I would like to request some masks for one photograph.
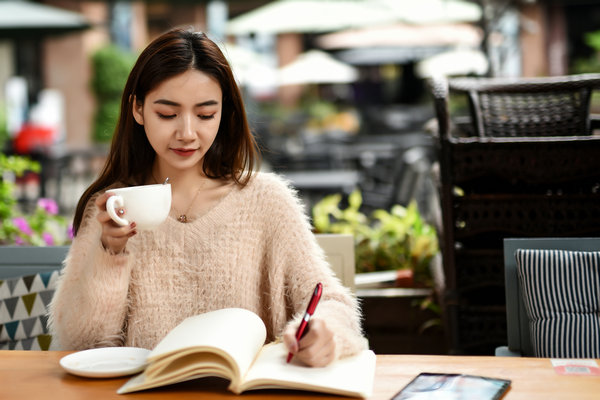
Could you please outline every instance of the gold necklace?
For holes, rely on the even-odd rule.
[[[188,221],[188,215],[197,197],[200,192],[200,191],[204,185],[202,185],[197,191],[185,212],[177,217],[177,220],[182,223],[187,223]],[[178,210],[173,209],[176,211]]]
[[[185,211],[185,212],[181,214],[176,218],[179,222],[183,223],[187,223],[188,221],[188,216],[191,209],[195,202],[195,201],[199,194],[206,184],[207,181],[203,180],[200,186],[197,190],[188,207]],[[153,172],[152,174],[152,178],[156,184],[159,181],[155,178]],[[167,177],[164,183],[165,184],[169,182],[169,178]],[[177,215],[177,211],[173,206],[173,209],[176,213]]]

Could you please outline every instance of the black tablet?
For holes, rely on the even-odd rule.
[[[493,400],[500,399],[508,389],[510,385],[510,380],[472,375],[458,374],[434,373],[422,373],[417,376],[399,392],[391,400],[404,400],[429,399],[442,400],[446,399],[459,400]]]

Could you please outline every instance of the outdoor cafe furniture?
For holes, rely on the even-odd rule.
[[[9,245],[0,247],[0,349],[41,350],[47,350],[52,347],[47,325],[47,307],[52,298],[60,269],[68,251],[69,246],[24,246]]]
[[[597,399],[600,392],[600,379],[596,376],[560,375],[554,370],[550,359],[544,358],[473,356],[378,355],[377,358],[372,400],[388,400],[421,372],[462,373],[508,379],[512,381],[510,387],[503,400],[565,400],[569,399],[586,400]],[[69,374],[60,367],[59,360],[70,352],[56,351],[7,351],[0,351],[0,376],[5,383],[0,390],[0,397],[8,399],[122,399],[131,397],[117,394],[116,390],[124,384],[129,377],[109,379],[98,379],[82,378]],[[228,383],[223,380],[207,378],[136,393],[132,397],[139,399],[227,399],[240,398],[227,390]],[[283,390],[262,390],[254,392],[245,392],[242,397],[248,399],[332,399],[341,397],[314,393]],[[600,360],[588,360],[597,364]]]
[[[506,344],[506,315],[502,241],[507,237],[567,237],[600,236],[600,137],[593,134],[598,122],[590,115],[591,93],[600,86],[600,73],[542,78],[462,78],[434,80],[431,85],[438,125],[437,142],[439,165],[438,187],[442,213],[440,240],[443,261],[444,281],[442,301],[450,351],[454,354],[494,354],[495,347]]]
[[[536,356],[586,358],[600,356],[599,316],[600,272],[597,266],[600,255],[600,238],[572,238],[505,238],[503,248],[506,297],[507,325],[508,333],[506,346],[497,347],[495,353],[498,356]]]

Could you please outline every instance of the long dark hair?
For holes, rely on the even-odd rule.
[[[134,98],[143,103],[146,95],[164,81],[191,69],[196,69],[213,77],[220,85],[223,96],[222,116],[216,139],[204,157],[203,172],[210,178],[228,178],[243,186],[248,183],[254,168],[260,161],[260,156],[256,142],[250,131],[241,94],[233,75],[229,64],[218,46],[203,33],[174,28],[152,41],[140,55],[130,73],[122,96],[119,120],[114,133],[108,157],[99,177],[88,187],[79,200],[74,217],[73,227],[76,234],[82,221],[86,205],[94,194],[117,182],[129,185],[143,184],[149,178],[155,157],[155,153],[146,136],[143,126],[138,124],[133,117],[132,110]]]

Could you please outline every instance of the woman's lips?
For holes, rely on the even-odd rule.
[[[196,149],[187,149],[179,148],[177,149],[172,149],[172,151],[178,155],[186,157],[193,155],[195,153]]]

